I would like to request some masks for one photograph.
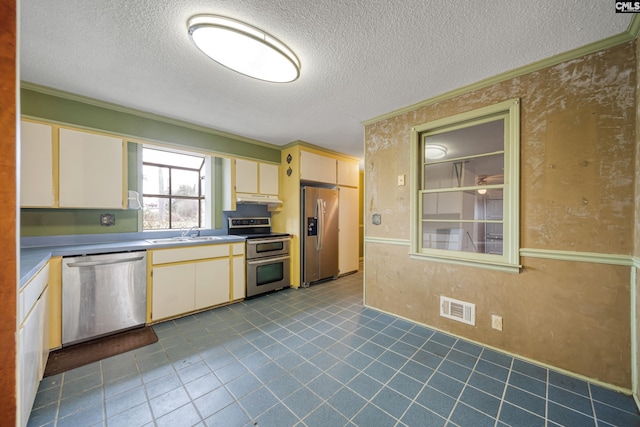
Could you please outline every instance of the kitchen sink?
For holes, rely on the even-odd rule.
[[[185,237],[178,236],[178,237],[165,238],[153,239],[147,239],[146,241],[150,243],[157,244],[178,243],[193,242],[212,241],[216,240],[220,240],[224,238],[223,236],[199,236],[189,237],[185,236]]]

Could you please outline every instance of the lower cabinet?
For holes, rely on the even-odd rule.
[[[18,426],[26,426],[36,395],[40,381],[43,376],[49,349],[49,343],[47,315],[48,311],[48,281],[49,267],[47,263],[18,293],[18,339],[17,343],[18,365],[18,407],[17,412]]]
[[[151,300],[148,320],[152,322],[182,315],[191,312],[226,303],[244,297],[244,243],[207,245],[182,248],[174,248],[149,251],[151,284],[149,295]],[[242,287],[242,296],[238,295]]]

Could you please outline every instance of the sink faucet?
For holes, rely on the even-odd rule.
[[[188,237],[191,231],[196,229],[197,227],[198,226],[193,226],[187,230],[185,230],[183,229],[181,233],[181,237]],[[198,235],[199,235],[199,230],[196,230],[196,233],[193,234]]]

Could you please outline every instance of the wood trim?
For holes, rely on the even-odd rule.
[[[0,246],[4,248],[3,255],[0,259],[0,299],[2,306],[0,313],[0,340],[3,344],[3,350],[0,355],[0,412],[3,416],[3,424],[9,426],[16,425],[17,417],[17,369],[16,354],[18,267],[18,199],[17,195],[19,166],[17,160],[19,121],[18,71],[17,60],[18,41],[17,34],[17,0],[0,1],[0,98],[2,106],[0,110],[0,174],[0,218],[2,222],[2,232],[0,236]]]

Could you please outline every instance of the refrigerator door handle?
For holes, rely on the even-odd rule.
[[[318,227],[316,239],[316,248],[318,251],[322,249],[324,229],[324,218],[323,199],[316,199],[316,215],[318,219]]]

